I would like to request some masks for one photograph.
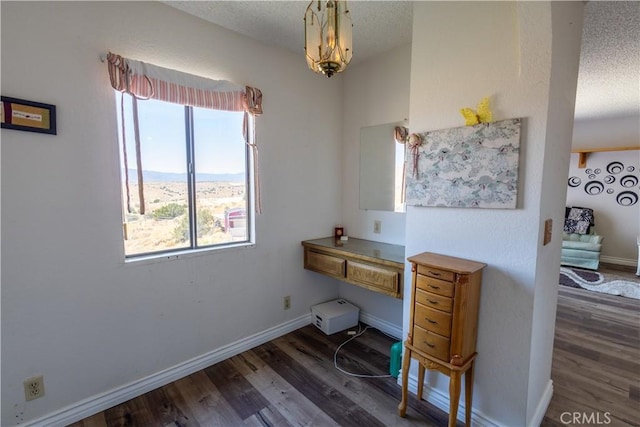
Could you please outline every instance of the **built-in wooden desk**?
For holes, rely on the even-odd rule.
[[[354,238],[349,238],[346,242],[330,237],[327,238],[302,241],[304,249],[304,268],[316,272],[377,292],[402,299],[404,260],[404,246],[389,244]]]

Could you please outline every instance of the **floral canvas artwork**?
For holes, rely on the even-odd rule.
[[[518,183],[518,172],[521,120],[517,118],[501,121],[427,132],[421,134],[423,142],[418,149],[417,155],[406,155],[407,171],[416,171],[406,175],[406,204],[413,206],[487,208],[516,208]],[[413,168],[417,161],[417,168]]]

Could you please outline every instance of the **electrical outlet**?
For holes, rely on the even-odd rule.
[[[381,233],[381,224],[382,224],[380,220],[374,220],[374,223],[373,232],[377,234]]]
[[[38,376],[30,377],[24,381],[24,385],[25,399],[28,401],[36,399],[44,396],[45,392],[43,378],[42,374]]]
[[[284,299],[284,310],[287,310],[291,308],[291,297],[289,296],[285,296]]]

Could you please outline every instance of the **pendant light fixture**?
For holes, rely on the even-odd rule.
[[[352,22],[346,1],[330,0],[317,0],[310,3],[306,10],[304,19],[305,23],[305,50],[307,63],[310,69],[316,73],[321,73],[329,77],[336,73],[344,71],[352,58]]]

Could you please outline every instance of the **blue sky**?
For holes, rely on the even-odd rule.
[[[186,173],[185,117],[184,106],[153,100],[138,101],[142,159],[143,170],[163,172]],[[234,173],[243,172],[245,168],[245,146],[242,134],[243,113],[194,108],[194,132],[196,163],[196,173]],[[125,95],[125,110],[128,165],[130,169],[135,169],[135,144],[130,96]],[[118,135],[121,139],[120,93],[116,92],[116,107],[118,114]]]

